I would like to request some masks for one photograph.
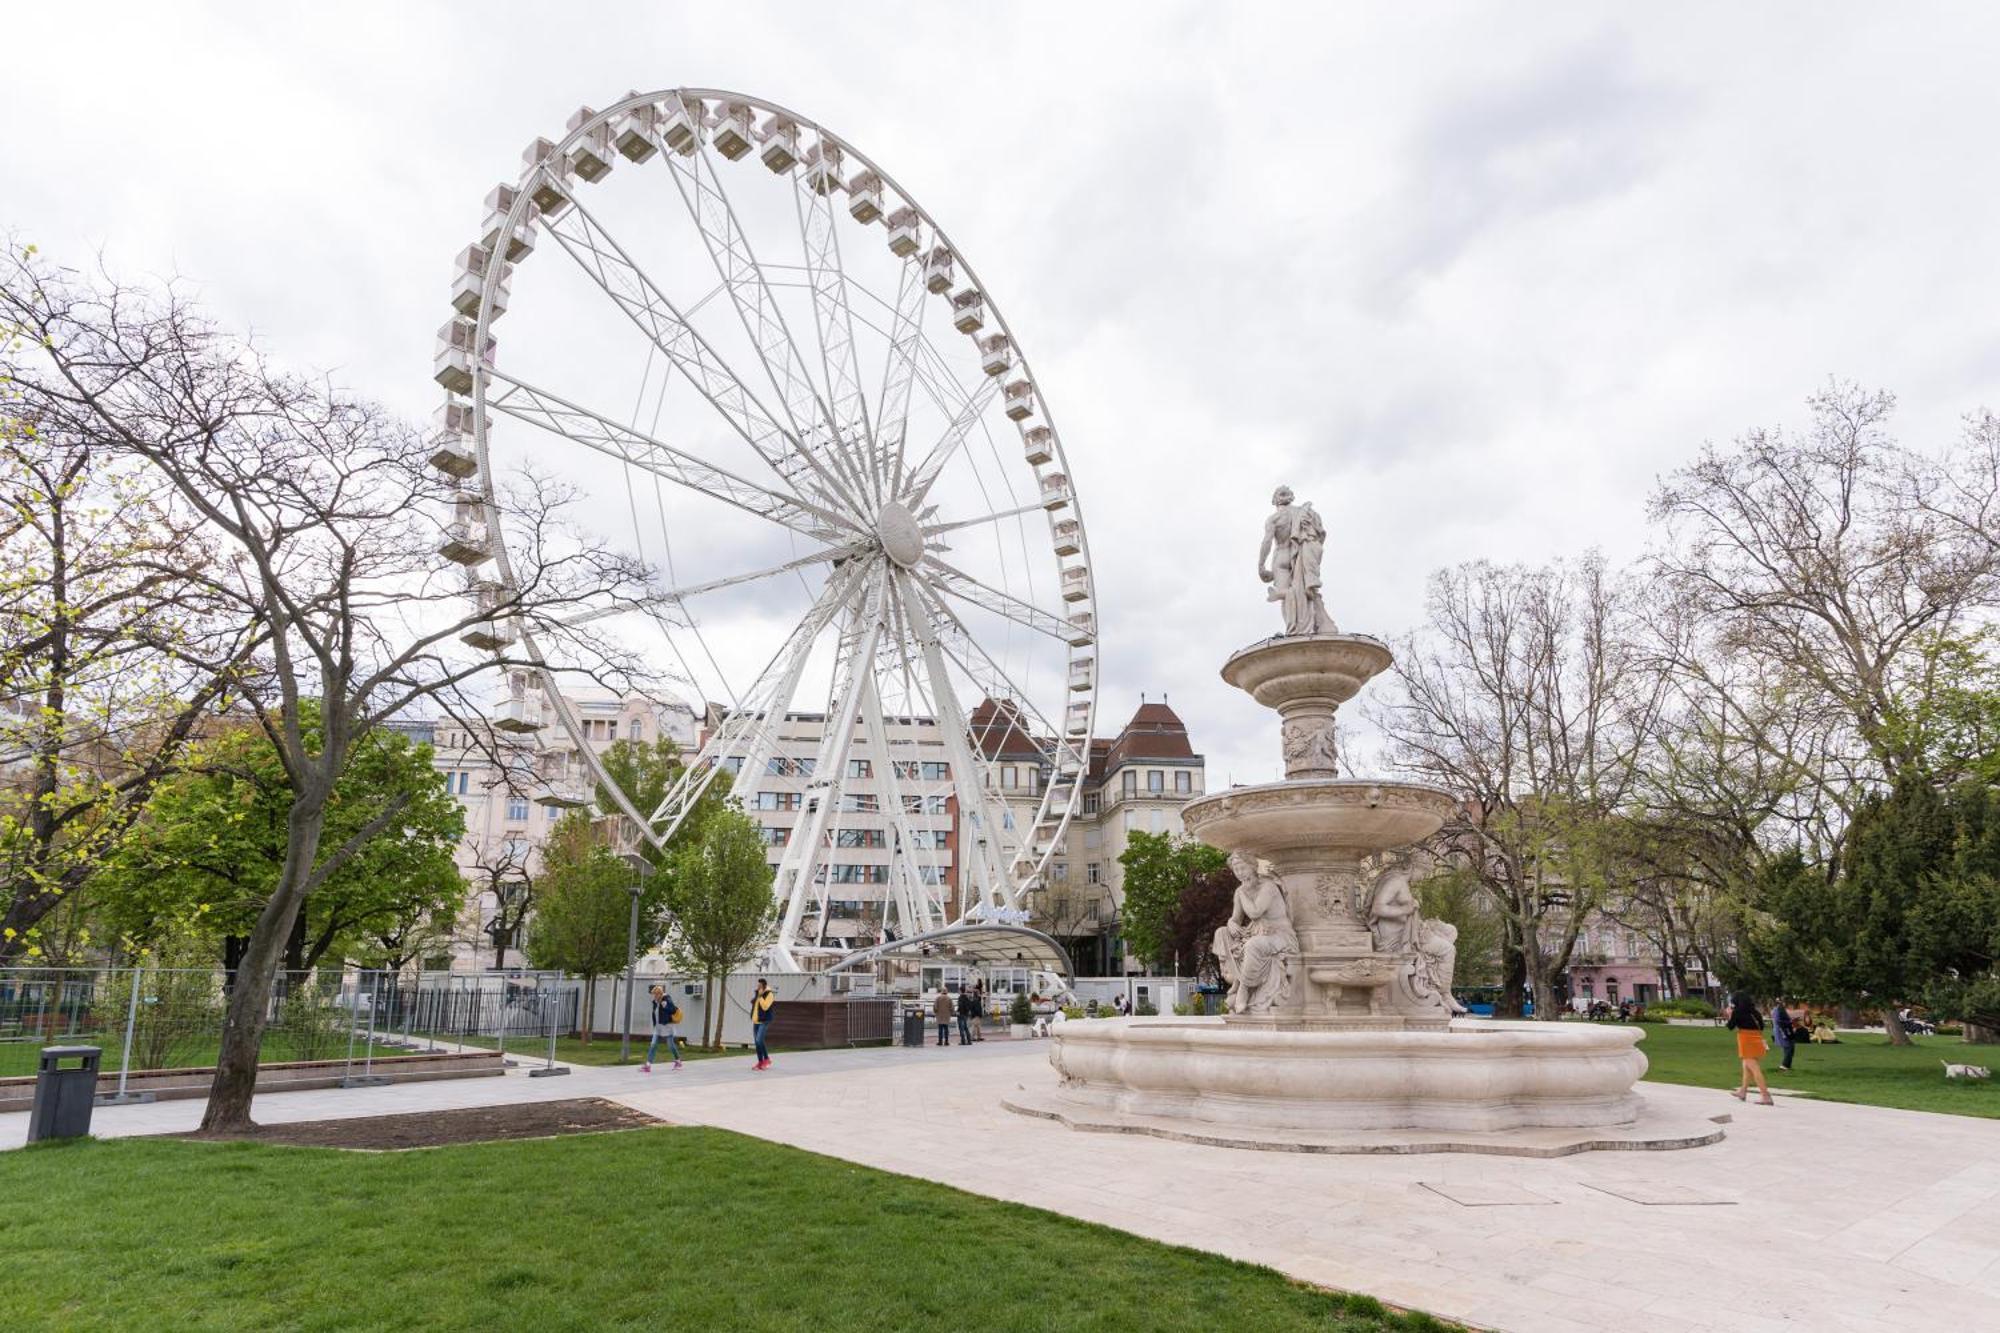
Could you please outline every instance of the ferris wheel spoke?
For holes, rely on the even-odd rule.
[[[914,381],[926,290],[920,265],[908,262],[903,265],[897,299],[887,335],[888,350],[878,411],[875,445],[888,494],[900,491],[904,466],[911,388]]]
[[[790,955],[807,898],[812,892],[814,867],[824,862],[830,867],[831,859],[823,856],[823,845],[845,778],[845,769],[862,700],[864,671],[859,664],[871,661],[883,627],[878,617],[866,625],[857,648],[847,664],[847,676],[841,690],[838,707],[828,713],[813,777],[809,782],[801,818],[788,842],[774,878],[773,893],[785,903],[775,945],[788,964],[794,962]]]
[[[500,394],[487,396],[486,407],[662,477],[696,493],[716,498],[801,534],[823,540],[862,531],[844,512],[755,483],[597,412],[491,367],[485,372],[489,379],[507,386]]]
[[[999,389],[999,377],[990,377],[977,387],[955,416],[945,432],[910,473],[904,485],[905,504],[910,507],[920,504],[946,465],[960,448],[968,434],[978,425]]]
[[[812,380],[776,300],[723,187],[706,143],[691,155],[665,154],[685,205],[724,284],[791,423],[791,438],[816,470],[839,477],[842,489],[858,508],[866,491],[852,457],[844,450],[837,420]]]
[[[991,512],[976,517],[941,523],[925,525],[922,530],[926,538],[940,535],[1043,510],[1043,506],[1038,502],[1029,502],[1008,509]]]
[[[1065,752],[1080,753],[1080,746],[1064,737],[1064,731],[1035,705],[1033,695],[1019,685],[1008,671],[999,665],[934,589],[913,578],[909,584],[916,595],[910,602],[927,615],[918,622],[920,630],[934,635],[951,661],[989,697],[1016,710],[1029,725],[1021,728],[1025,737],[1050,760],[1059,760]]]
[[[933,586],[981,608],[1066,643],[1070,628],[1065,618],[1041,608],[1010,593],[997,589],[950,565],[933,555],[928,554],[921,560]]]
[[[928,862],[938,881],[927,885],[915,868],[917,850],[936,852],[933,838],[920,841],[909,819],[910,809],[886,741],[890,725],[882,707],[876,678],[869,676],[863,679],[864,736],[872,771],[882,775],[885,809],[902,854],[892,857],[891,878],[900,876],[906,933],[929,931],[944,923],[939,901],[944,886],[940,860],[933,853]]]
[[[792,176],[807,270],[812,293],[823,369],[830,399],[830,416],[837,441],[849,442],[848,457],[876,505],[886,499],[883,480],[875,464],[873,436],[856,361],[855,337],[833,206],[833,191],[815,188],[802,172]],[[821,152],[838,151],[822,139]]]
[[[1004,808],[998,812],[988,796],[987,765],[972,754],[969,718],[952,687],[943,647],[934,621],[913,592],[906,590],[899,596],[914,633],[935,714],[950,756],[955,789],[961,809],[969,815],[974,833],[972,840],[981,902],[990,906],[1015,907],[1017,887],[1003,871],[1008,840]]]
[[[838,507],[858,510],[855,493],[793,432],[778,423],[744,382],[579,200],[574,202],[553,222],[544,215],[543,225],[591,281],[658,347],[762,460],[790,485],[801,485],[809,473],[826,499]]]
[[[651,815],[650,824],[663,827],[660,837],[671,837],[732,754],[743,755],[750,791],[775,748],[786,707],[794,696],[814,644],[836,614],[847,603],[862,575],[862,565],[858,564],[828,580],[818,598],[745,693],[739,706],[726,715]]]

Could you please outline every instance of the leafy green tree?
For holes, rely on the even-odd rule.
[[[1120,919],[1128,949],[1156,969],[1173,965],[1173,919],[1195,878],[1228,868],[1224,852],[1191,838],[1134,831],[1119,858],[1123,870],[1124,896]]]
[[[676,969],[704,976],[714,1034],[704,1023],[703,1043],[720,1045],[725,997],[716,989],[734,969],[753,956],[774,923],[777,907],[772,891],[772,877],[756,824],[737,809],[723,809],[706,818],[699,837],[676,849],[665,874],[666,902],[674,923],[665,947]]]
[[[1433,874],[1413,885],[1423,917],[1451,924],[1457,929],[1454,983],[1458,985],[1494,985],[1499,978],[1503,931],[1502,921],[1485,898],[1476,875],[1464,867],[1452,867]]]
[[[639,892],[639,941],[655,940],[664,928],[664,894],[658,874],[643,876],[600,839],[600,828],[583,811],[571,811],[558,821],[543,848],[543,863],[534,915],[525,942],[525,952],[532,966],[576,974],[584,979],[583,1041],[588,1044],[594,1031],[594,995],[596,979],[621,972],[627,963],[635,887]]]
[[[1881,1007],[1891,1042],[1907,1043],[1895,1010],[1900,1003],[1927,1000],[1948,1016],[2000,1027],[2000,989],[1993,976],[1995,954],[2000,951],[2000,796],[1983,783],[1969,782],[1941,791],[1913,771],[1906,771],[1887,795],[1869,800],[1858,812],[1836,874],[1830,877],[1795,854],[1771,863],[1750,897],[1754,916],[1745,937],[1743,982],[1766,992],[1781,992],[1824,1003],[1869,1002]]]
[[[180,773],[156,789],[141,821],[101,877],[101,901],[109,923],[133,944],[146,944],[192,927],[224,939],[226,963],[233,964],[280,876],[287,851],[290,796],[280,756],[263,729],[241,726],[192,747]],[[446,790],[432,764],[431,747],[384,729],[360,742],[329,803],[327,836],[344,842],[370,825],[376,831],[310,892],[285,945],[284,966],[294,973],[314,968],[324,959],[400,938],[423,921],[458,910],[465,892],[452,856],[464,830],[463,808]]]

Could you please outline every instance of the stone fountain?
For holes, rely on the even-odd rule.
[[[1327,1151],[1485,1151],[1545,1155],[1596,1147],[1683,1147],[1721,1137],[1712,1123],[1664,1124],[1632,1089],[1647,1067],[1636,1030],[1576,1023],[1476,1021],[1463,1018],[1451,994],[1456,928],[1421,916],[1410,882],[1420,868],[1412,848],[1441,829],[1457,803],[1446,791],[1411,783],[1338,777],[1335,713],[1394,660],[1382,641],[1338,631],[1321,600],[1320,567],[1325,531],[1317,512],[1280,487],[1264,532],[1258,572],[1284,613],[1286,633],[1236,652],[1222,667],[1223,678],[1278,714],[1285,779],[1202,797],[1182,809],[1187,832],[1227,852],[1239,882],[1231,917],[1216,933],[1215,950],[1231,988],[1226,1016],[1070,1022],[1053,1028],[1050,1058],[1060,1086],[1008,1098],[1008,1108],[1093,1130],[1123,1130],[1235,1146]]]

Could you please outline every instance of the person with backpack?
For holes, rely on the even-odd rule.
[[[768,1069],[772,1063],[766,1044],[766,1034],[775,1009],[775,995],[765,978],[759,978],[751,1005],[753,1028],[753,1039],[757,1060],[752,1068],[756,1070]]]
[[[953,999],[949,992],[941,986],[933,1005],[933,1013],[938,1025],[938,1045],[947,1048],[950,1044],[950,1029],[955,1010]]]
[[[1780,1072],[1791,1072],[1796,1043],[1796,1028],[1794,1020],[1781,997],[1774,1001],[1772,1028],[1774,1041],[1781,1054]]]
[[[662,1036],[667,1041],[674,1071],[683,1068],[678,1046],[679,1029],[682,1013],[677,1004],[667,996],[664,985],[656,983],[650,987],[652,1034],[640,1073],[651,1074],[653,1060]]]

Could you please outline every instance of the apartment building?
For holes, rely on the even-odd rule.
[[[591,800],[591,782],[576,745],[531,671],[508,672],[506,695],[486,718],[404,721],[397,728],[433,746],[433,763],[466,811],[466,833],[458,849],[457,864],[467,884],[467,900],[452,947],[454,969],[522,967],[522,894],[540,871],[540,848],[562,813]],[[562,695],[580,722],[584,742],[599,753],[620,739],[646,743],[665,736],[691,755],[699,736],[696,715],[687,707],[587,687]]]
[[[1134,832],[1181,835],[1181,806],[1205,792],[1205,762],[1193,749],[1185,723],[1164,699],[1152,703],[1143,700],[1115,737],[1092,739],[1079,806],[1042,886],[1030,895],[1030,922],[1064,944],[1079,975],[1112,975],[1143,970],[1125,956],[1118,922],[1124,899],[1121,856]],[[1012,817],[1021,825],[1034,819],[1050,772],[1018,715],[989,699],[968,718],[974,738],[991,761],[988,782],[1005,797]]]

